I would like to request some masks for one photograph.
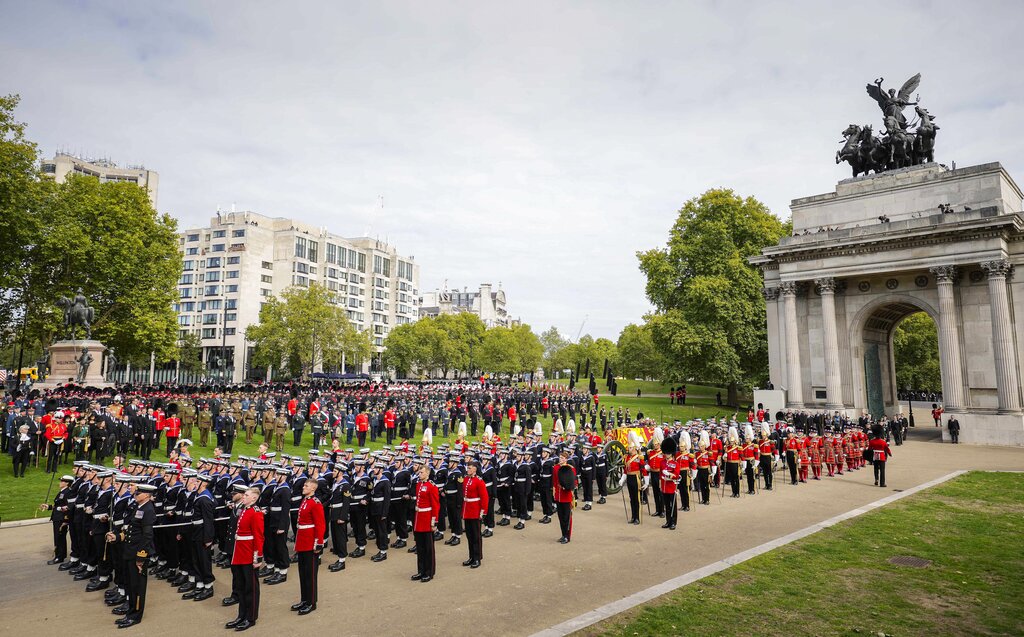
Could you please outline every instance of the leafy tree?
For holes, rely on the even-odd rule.
[[[283,292],[280,298],[271,298],[260,311],[260,324],[249,326],[246,330],[246,339],[254,343],[254,365],[279,368],[283,365],[291,372],[307,375],[320,366],[339,366],[344,351],[346,359],[354,360],[367,356],[366,335],[360,336],[349,322],[346,311],[332,303],[332,294],[323,286],[315,283],[307,287],[290,287]]]
[[[897,387],[902,390],[908,387],[918,390],[941,392],[941,375],[939,359],[937,328],[935,323],[925,312],[919,312],[909,316],[899,323],[893,334],[893,345]]]
[[[544,349],[543,366],[548,377],[554,377],[556,371],[564,369],[566,367],[557,367],[558,357],[562,350],[570,344],[568,340],[563,337],[554,325],[540,335],[539,339]]]
[[[787,226],[756,199],[739,197],[732,190],[714,189],[687,201],[681,209],[669,234],[667,246],[637,253],[641,269],[647,278],[646,294],[657,310],[647,318],[654,342],[664,352],[669,363],[667,369],[670,378],[699,380],[728,385],[729,404],[737,404],[739,384],[761,383],[767,376],[767,350],[765,306],[762,292],[763,276],[746,261],[787,234]]]
[[[422,350],[423,345],[418,335],[421,321],[395,326],[384,340],[383,362],[385,366],[396,370],[399,377],[405,377],[424,360],[425,356]]]
[[[499,374],[511,375],[526,372],[532,372],[539,366],[543,356],[543,346],[538,338],[530,329],[528,325],[520,325],[512,328],[496,327],[488,329],[484,335],[480,355],[481,369]]]
[[[618,369],[621,375],[628,378],[661,378],[665,369],[667,362],[661,351],[654,341],[652,332],[649,326],[630,324],[625,327],[620,334],[617,345],[619,362]]]
[[[201,373],[204,367],[202,358],[203,354],[202,342],[198,334],[189,331],[178,343],[178,350],[177,359],[180,364],[180,370],[186,372],[196,374]]]

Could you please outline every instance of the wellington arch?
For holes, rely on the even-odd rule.
[[[1024,446],[1021,380],[1024,372],[1024,219],[1021,190],[999,162],[953,169],[932,162],[922,165],[842,180],[831,193],[795,199],[791,205],[794,233],[750,260],[764,271],[769,347],[770,377],[789,409],[842,411],[852,416],[898,412],[891,334],[901,320],[913,313],[925,311],[937,324],[944,410],[961,421],[963,443]]]

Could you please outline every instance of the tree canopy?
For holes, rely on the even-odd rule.
[[[939,359],[937,329],[935,322],[925,312],[919,312],[909,316],[898,324],[893,334],[893,343],[896,379],[897,387],[902,390],[908,387],[914,390],[941,392],[941,375]]]
[[[307,375],[319,368],[338,368],[344,357],[346,364],[357,364],[369,358],[372,352],[370,332],[357,330],[349,321],[346,311],[331,302],[331,292],[321,285],[314,283],[308,287],[290,287],[283,292],[280,298],[270,297],[259,312],[260,323],[246,327],[246,339],[254,344],[253,362],[257,366],[279,369],[284,368],[293,375]]]
[[[92,176],[72,175],[61,185],[37,172],[37,147],[24,138],[24,124],[14,121],[13,111],[18,102],[17,96],[0,97],[0,286],[0,319],[8,328],[3,340],[11,341],[14,325],[25,324],[27,340],[44,346],[58,338],[62,315],[55,303],[60,296],[71,296],[80,287],[95,310],[93,337],[116,349],[121,360],[145,361],[153,351],[162,362],[177,356],[177,327],[173,304],[177,299],[176,283],[182,269],[175,220],[154,210],[145,190],[132,183],[101,182]]]
[[[786,226],[755,198],[742,198],[729,189],[713,189],[686,202],[679,211],[665,247],[637,253],[640,269],[647,276],[646,293],[656,310],[646,318],[654,342],[667,358],[667,376],[677,380],[695,379],[728,385],[730,403],[735,404],[738,385],[762,382],[767,378],[767,349],[765,304],[762,291],[764,277],[746,261],[767,246],[776,244],[788,231]]]
[[[621,376],[629,378],[643,378],[660,379],[664,377],[668,362],[661,350],[654,341],[652,330],[648,325],[640,325],[630,324],[625,327],[620,334],[617,344],[617,348],[619,364],[617,368]]]

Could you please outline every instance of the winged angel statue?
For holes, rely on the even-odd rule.
[[[871,125],[859,126],[851,123],[843,133],[844,139],[843,146],[836,154],[836,164],[846,161],[850,164],[854,177],[874,171],[876,173],[934,161],[934,139],[939,127],[934,124],[934,118],[921,106],[919,97],[914,101],[910,101],[910,97],[920,84],[921,76],[920,72],[906,81],[898,92],[892,88],[886,91],[883,87],[884,78],[879,78],[865,87],[868,95],[877,102],[883,114],[884,136],[874,136]],[[913,124],[907,121],[903,110],[912,105],[918,118]],[[916,123],[916,130],[908,130]]]

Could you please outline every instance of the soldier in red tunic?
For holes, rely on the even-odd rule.
[[[770,433],[767,424],[762,423],[761,428],[761,440],[759,444],[759,459],[761,474],[764,480],[766,490],[773,490],[774,467],[778,459],[778,454],[777,449],[770,437]]]
[[[886,441],[885,441],[881,425],[875,424],[872,430],[873,437],[868,444],[868,448],[872,451],[873,460],[875,485],[883,488],[886,487],[885,473],[885,469],[888,458],[892,455],[891,449]]]
[[[264,534],[263,513],[255,507],[260,494],[260,487],[249,487],[244,492],[241,499],[242,511],[238,518],[235,534],[231,566],[233,581],[232,589],[238,593],[238,615],[236,619],[225,624],[225,628],[233,628],[237,631],[245,631],[257,622],[260,600],[259,580],[256,573],[262,567]]]
[[[683,468],[682,461],[677,453],[677,444],[674,437],[669,436],[662,441],[660,449],[664,458],[659,476],[661,481],[660,490],[662,495],[664,515],[667,521],[661,527],[672,530],[676,529],[677,516],[676,491],[684,472],[688,471],[688,461],[686,468]]]
[[[419,465],[417,469],[418,476],[413,527],[417,560],[417,573],[410,578],[414,581],[428,582],[435,576],[434,535],[440,509],[440,504],[438,488],[430,479],[431,469],[429,464],[424,463]]]
[[[728,433],[728,444],[725,450],[725,469],[726,473],[725,477],[726,483],[731,487],[731,497],[736,498],[740,498],[740,488],[741,450],[739,442],[738,433],[735,426],[730,426]]]
[[[466,466],[467,475],[463,482],[463,509],[462,514],[469,551],[469,559],[463,562],[463,566],[468,566],[475,569],[481,565],[482,557],[482,518],[486,512],[489,504],[489,497],[484,480],[477,475],[479,468],[479,462],[475,459],[469,461]]]
[[[792,428],[789,428],[785,447],[786,453],[786,462],[789,469],[792,484],[798,484],[798,472],[800,456],[800,441],[795,437],[795,433]]]
[[[298,510],[295,546],[298,562],[301,596],[300,602],[291,606],[292,610],[304,616],[317,608],[317,581],[318,557],[323,548],[326,525],[323,505],[314,495],[318,485],[317,481],[308,479],[303,483],[302,492],[304,498]]]
[[[572,512],[575,501],[575,489],[577,485],[577,475],[575,467],[568,463],[570,450],[564,448],[559,455],[559,464],[553,469],[552,490],[562,535],[558,542],[565,544],[571,542],[572,524]],[[565,473],[564,483],[560,476]],[[571,472],[571,481],[568,477]]]

